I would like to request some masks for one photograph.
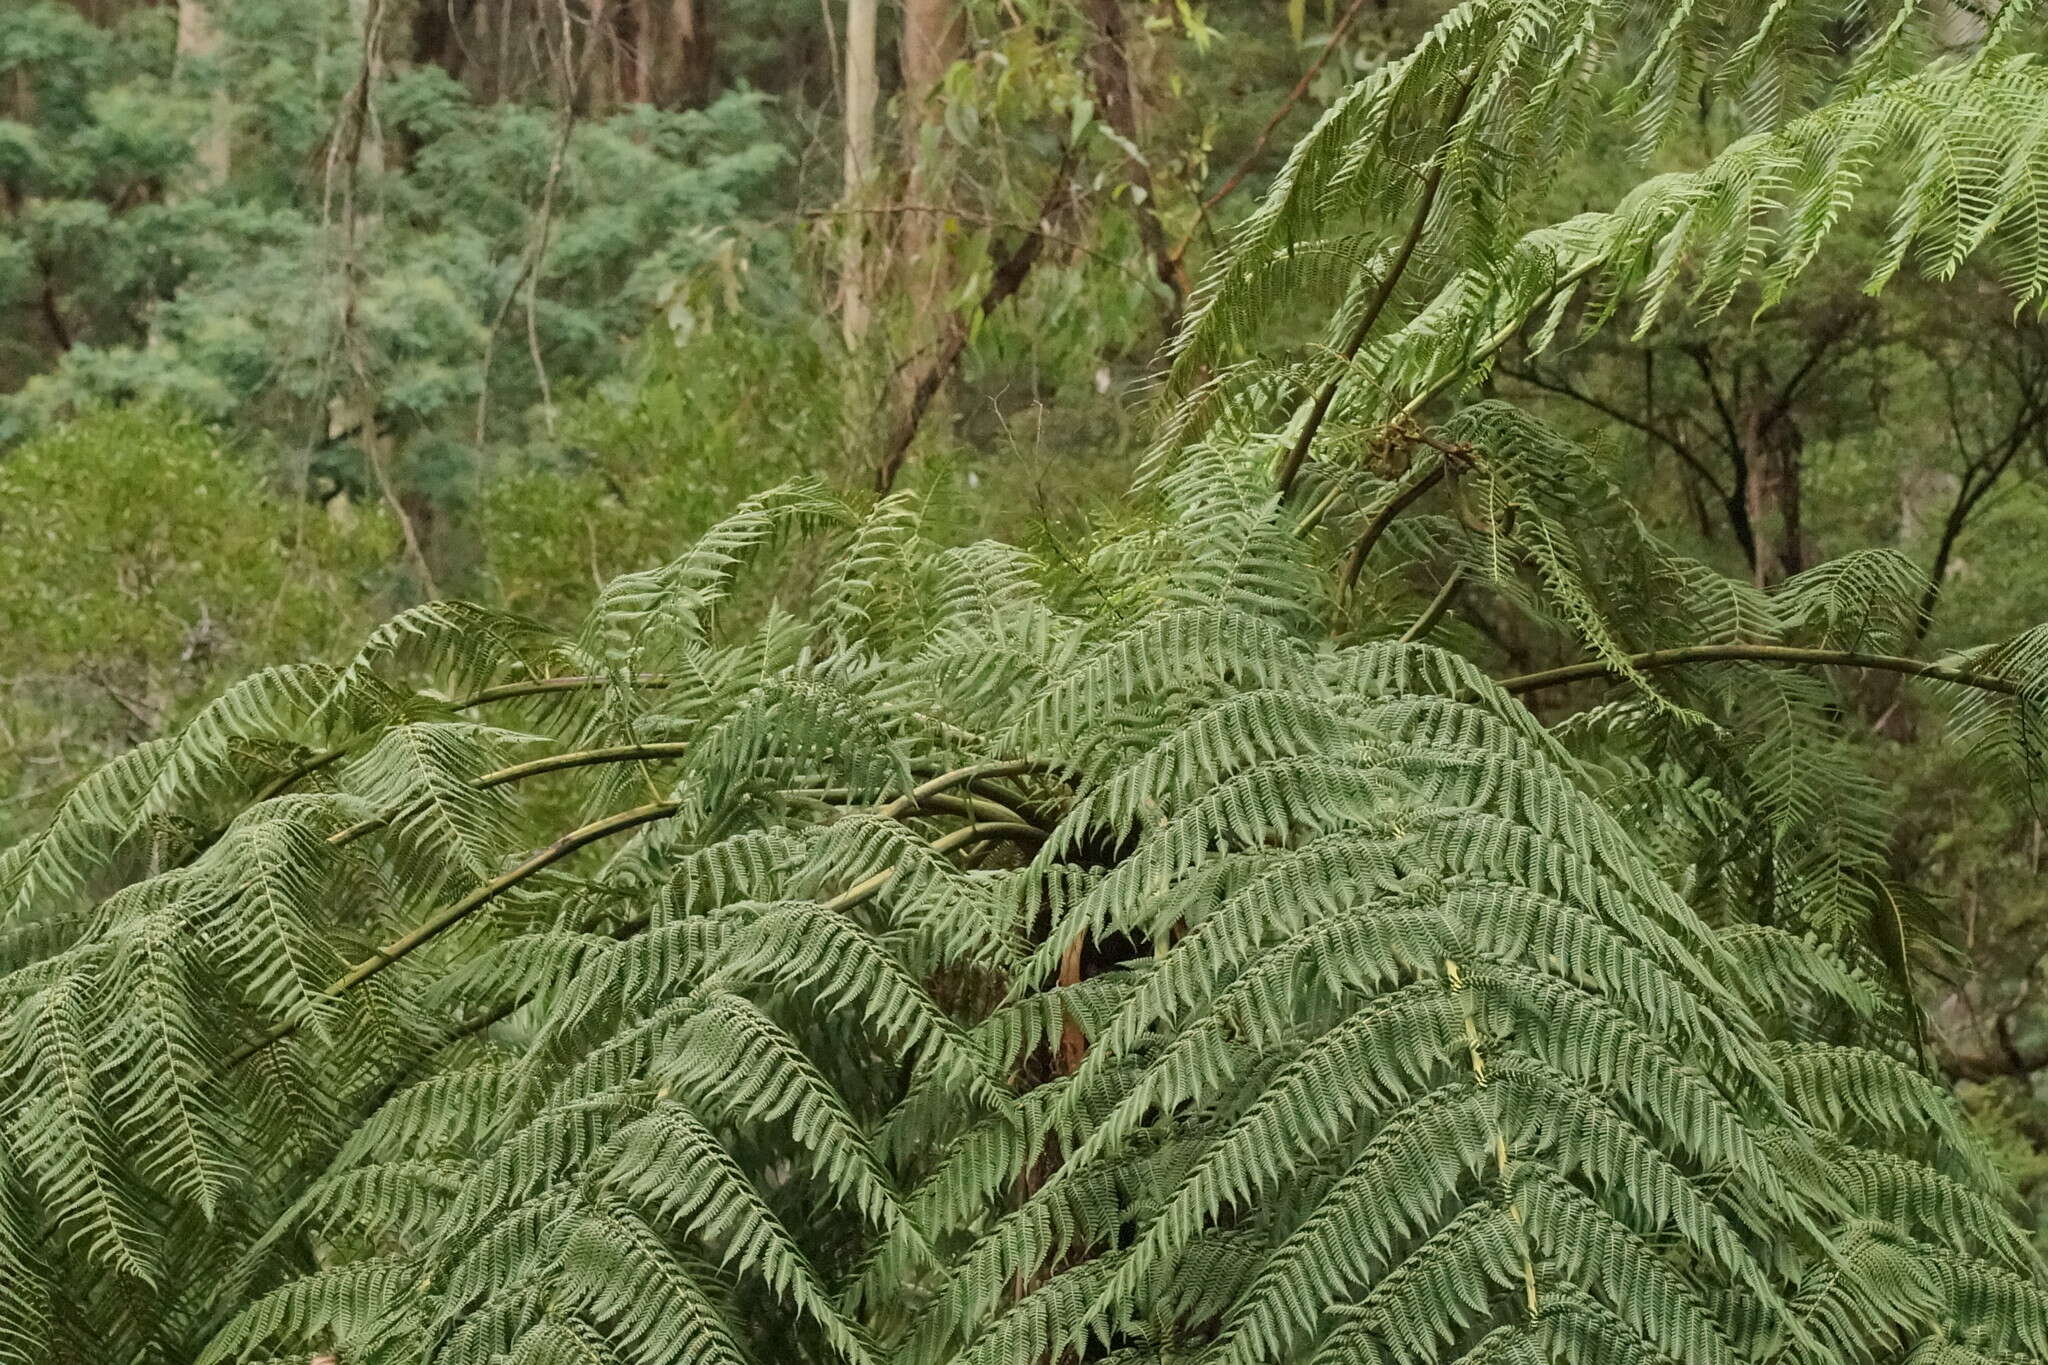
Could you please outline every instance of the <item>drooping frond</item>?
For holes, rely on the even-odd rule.
[[[1384,432],[1482,375],[1501,346],[1519,335],[1540,350],[1577,309],[1578,328],[1597,328],[1628,301],[1644,331],[1681,306],[1701,315],[1720,312],[1746,287],[1767,307],[1782,300],[1846,216],[1861,203],[1888,206],[1882,246],[1869,267],[1869,288],[1879,288],[1911,260],[1933,279],[1946,278],[1979,249],[1995,250],[2017,302],[2038,301],[2048,289],[2048,221],[2040,214],[2045,76],[2032,57],[1984,54],[1969,61],[1930,67],[1878,83],[1740,139],[1700,169],[1653,176],[1606,213],[1590,213],[1493,243],[1475,257],[1427,233],[1433,252],[1384,255],[1382,291],[1340,305],[1318,355],[1299,366],[1249,365],[1218,372],[1257,337],[1257,319],[1232,302],[1235,288],[1265,296],[1265,257],[1293,253],[1306,231],[1254,233],[1238,246],[1207,309],[1193,316],[1176,372],[1187,377],[1168,391],[1179,404],[1155,448],[1153,467],[1168,467],[1207,429],[1266,426],[1258,414],[1283,404],[1291,420],[1267,438],[1285,454],[1283,477],[1300,465],[1318,431]],[[1417,150],[1388,164],[1450,163],[1470,141],[1498,132],[1480,110],[1458,106],[1456,124],[1426,123]],[[1291,223],[1303,189],[1283,178],[1267,211]],[[1322,177],[1323,194],[1351,191],[1339,168],[1309,159],[1299,170]],[[1442,219],[1447,234],[1465,217],[1431,205],[1427,193],[1414,232]]]

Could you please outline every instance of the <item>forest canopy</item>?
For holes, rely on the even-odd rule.
[[[2010,1365],[2048,1358],[2048,1054],[2040,806],[2048,780],[2048,434],[2048,17],[2022,0],[900,1],[35,0],[0,19],[0,548],[0,1362],[1054,1362]]]

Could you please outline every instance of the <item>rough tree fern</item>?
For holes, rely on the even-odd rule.
[[[1408,57],[1360,86],[1307,138],[1191,320],[1168,384],[1182,405],[1118,529],[1044,558],[1004,544],[944,545],[910,495],[855,509],[820,487],[781,487],[744,505],[678,561],[613,583],[575,634],[445,602],[394,619],[347,666],[273,669],[79,785],[42,833],[0,857],[0,1356],[27,1361],[1038,1361],[2017,1362],[2048,1358],[2048,1289],[2001,1180],[1918,1055],[1909,987],[1913,896],[1886,877],[1883,801],[1841,728],[1842,678],[1901,674],[1948,696],[1959,736],[2027,797],[2038,775],[2048,638],[2036,633],[1949,660],[1894,658],[1921,585],[1895,556],[1851,555],[1764,593],[1663,548],[1607,488],[1595,456],[1509,406],[1460,400],[1504,336],[1599,324],[1628,290],[1674,307],[1780,294],[1882,164],[1898,259],[1944,270],[1982,244],[2009,251],[2023,299],[2039,287],[2037,164],[2048,103],[2010,0],[1977,51],[1926,61],[1913,5],[1554,3],[1468,3]],[[1652,181],[1612,213],[1532,227],[1533,175],[1613,93],[1611,51],[1645,73],[1618,96],[1653,143],[1702,86],[1741,96],[1757,131],[1702,170]],[[1585,664],[1506,680],[1437,645],[1463,584],[1582,644]],[[835,552],[811,591],[744,614],[726,604],[750,563],[822,538]],[[1329,346],[1277,360],[1258,327],[1324,279],[1341,294]],[[1604,678],[1605,703],[1541,725],[1521,698]],[[1400,585],[1426,566],[1444,585],[1425,605]]]

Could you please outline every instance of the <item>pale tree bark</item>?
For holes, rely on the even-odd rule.
[[[920,116],[950,64],[959,57],[964,39],[963,21],[955,0],[903,0],[901,58],[906,94],[906,106],[914,116]]]
[[[328,151],[327,194],[329,211],[338,193],[342,246],[342,297],[340,347],[352,380],[349,393],[329,402],[330,432],[337,435],[347,431],[352,420],[360,447],[381,494],[399,526],[407,556],[428,599],[440,596],[421,533],[425,509],[402,498],[393,474],[396,441],[380,417],[380,395],[358,313],[365,278],[363,243],[381,221],[374,207],[364,207],[365,175],[373,186],[385,167],[383,140],[375,112],[375,92],[384,72],[383,41],[387,13],[386,0],[350,0],[350,13],[361,39],[362,63],[344,109],[342,121]]]
[[[918,315],[931,318],[942,305],[949,283],[948,259],[939,246],[942,214],[920,207],[938,203],[945,190],[923,153],[924,131],[942,117],[941,82],[964,48],[964,26],[956,0],[903,0],[903,22],[900,47],[903,81],[903,135],[906,148],[905,211],[899,215],[898,259],[909,277],[906,283]]]
[[[1138,90],[1133,78],[1129,50],[1129,28],[1122,0],[1084,0],[1092,31],[1089,58],[1091,84],[1102,119],[1126,146],[1130,210],[1156,276],[1170,295],[1165,329],[1169,334],[1177,328],[1189,287],[1179,254],[1169,242],[1157,211],[1153,178],[1141,152]]]
[[[1949,49],[1965,49],[1974,47],[1987,36],[1990,20],[1996,16],[2003,0],[1939,0],[1933,13],[1937,40]]]
[[[714,0],[625,0],[617,12],[614,41],[618,44],[616,86],[621,100],[671,107],[698,107],[708,102],[712,93],[716,46]]]
[[[0,89],[0,115],[24,125],[34,126],[38,120],[39,104],[36,87],[29,64],[23,63],[15,67],[10,77]],[[20,210],[21,205],[17,200],[17,186],[8,181],[0,181],[0,210],[11,216]]]
[[[598,57],[593,63],[588,93],[593,109],[613,109],[621,103],[630,80],[625,45],[621,40],[620,28],[623,9],[614,9],[614,0],[589,0],[585,42],[592,45]],[[562,61],[574,60],[567,54],[563,54]]]
[[[717,47],[716,0],[670,0],[668,31],[663,60],[658,65],[663,78],[657,81],[657,99],[664,104],[693,107],[708,103],[713,93]]]
[[[842,220],[839,301],[842,335],[849,348],[858,346],[865,337],[871,320],[865,244],[866,226],[861,212],[874,169],[875,110],[878,98],[877,55],[878,0],[847,0],[847,22],[844,70],[844,110],[842,207],[848,210]]]
[[[926,412],[965,352],[970,335],[972,314],[964,316],[950,312],[943,314],[936,344],[926,350],[924,361],[906,381],[876,473],[876,487],[880,493],[889,493],[902,469]],[[1022,288],[1042,254],[1048,237],[1071,203],[1070,170],[1075,149],[1070,147],[1053,173],[1048,190],[1031,227],[999,260],[991,255],[989,283],[974,307],[972,313],[990,317]]]
[[[213,191],[226,183],[231,169],[232,108],[226,87],[213,72],[207,121],[194,141],[194,161],[199,170],[200,189]],[[194,65],[204,68],[219,60],[222,45],[221,34],[210,6],[219,0],[178,0],[174,66],[181,76],[189,75]]]
[[[620,91],[623,101],[630,103],[652,102],[655,79],[655,65],[660,44],[653,16],[653,0],[625,0],[617,18],[617,38],[619,45]]]
[[[715,31],[710,0],[624,0],[616,12],[611,41],[615,44],[616,92],[621,102],[654,104],[666,107],[694,107],[708,102],[712,87]]]
[[[386,66],[383,48],[383,31],[386,20],[386,0],[349,0],[350,19],[364,46],[364,66],[356,93],[352,98],[351,116],[356,122],[349,135],[353,155],[354,174],[374,180],[382,175],[386,167],[384,140],[371,94],[384,79]],[[379,216],[358,209],[358,222],[365,228],[374,227]]]
[[[36,121],[39,107],[35,88],[28,66],[24,64],[16,67],[8,84],[6,107],[11,118],[17,122],[33,125]]]

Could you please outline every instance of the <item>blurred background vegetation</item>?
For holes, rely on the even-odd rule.
[[[338,655],[381,617],[427,597],[464,595],[564,624],[604,579],[662,561],[739,496],[803,471],[852,487],[928,486],[962,539],[992,531],[1054,545],[1109,517],[1147,432],[1147,381],[1207,261],[1332,95],[1416,38],[1447,6],[1407,0],[10,0],[0,23],[0,844],[33,826],[93,763],[177,723],[256,663]],[[1591,440],[1638,511],[1670,540],[1766,587],[1850,547],[1895,546],[1931,575],[1908,653],[2007,635],[2048,614],[2048,336],[1988,272],[1936,293],[1903,281],[1874,299],[1852,249],[1828,258],[1780,308],[1606,330],[1578,348],[1507,355],[1488,381]],[[1918,974],[1937,1049],[2039,1210],[2048,1211],[2048,917],[2042,821],[2009,810],[1935,746],[1905,744],[1936,722],[1880,677],[1843,728],[1889,776],[1898,880],[1925,888],[1940,941]],[[1461,612],[1461,646],[1513,673],[1565,663],[1577,650],[1479,602]],[[1558,171],[1558,213],[1607,204],[1638,181],[1617,128],[1610,147]],[[1734,112],[1701,103],[1681,162],[1694,165],[1741,134]],[[1420,604],[1436,590],[1399,572],[1365,584],[1369,599]]]

